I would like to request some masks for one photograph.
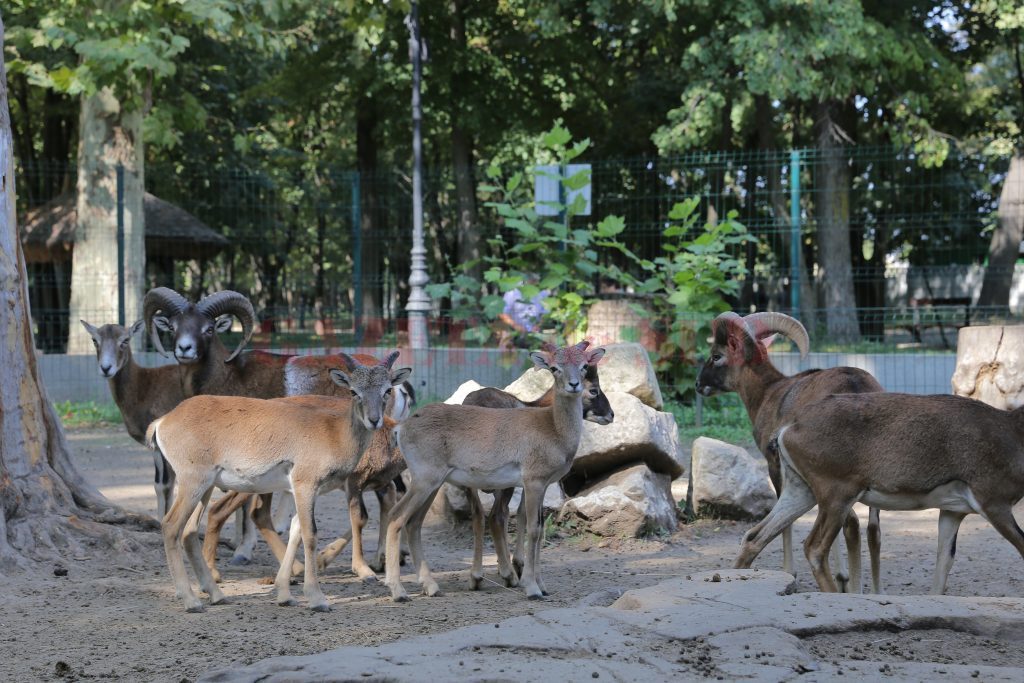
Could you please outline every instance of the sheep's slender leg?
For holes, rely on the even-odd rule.
[[[788,526],[782,531],[783,551],[783,571],[787,573],[792,574],[795,578],[796,574],[793,558],[793,535],[792,526]]]
[[[317,529],[314,515],[316,488],[312,485],[309,490],[299,487],[292,489],[295,502],[296,515],[300,523],[300,531],[304,548],[305,566],[303,592],[311,609],[320,612],[330,611],[330,606],[318,582],[316,547]]]
[[[401,582],[399,557],[400,553],[399,536],[406,524],[425,502],[432,500],[443,481],[431,482],[429,487],[421,480],[412,483],[406,493],[393,508],[387,530],[386,542],[385,583],[391,591],[392,599],[397,602],[408,601],[409,597]],[[414,555],[414,563],[416,549],[413,548],[412,538],[410,533],[410,548]]]
[[[340,537],[326,546],[318,555],[318,567],[321,571],[325,570],[353,539],[353,530],[350,528]]]
[[[843,497],[838,493],[828,500],[819,502],[817,517],[810,533],[804,543],[805,554],[810,564],[812,574],[822,592],[839,592],[828,564],[828,552],[836,539],[852,506],[855,497]]]
[[[169,571],[175,587],[176,596],[184,602],[186,610],[190,612],[202,612],[204,608],[202,603],[191,588],[185,567],[181,539],[182,533],[188,521],[205,492],[204,482],[187,479],[180,479],[178,493],[162,523],[162,533]]]
[[[849,570],[847,583],[844,592],[850,592],[863,593],[861,552],[860,529],[859,519],[855,511],[851,510],[844,523],[843,532],[847,551],[848,565]]]
[[[211,604],[219,604],[225,601],[225,597],[219,588],[203,556],[202,549],[198,537],[198,527],[208,505],[214,487],[210,487],[205,493],[200,503],[190,517],[183,532],[183,544],[197,577],[202,590],[210,596]]]
[[[545,487],[543,482],[524,482],[521,505],[526,507],[526,530],[525,544],[526,554],[523,572],[520,578],[520,583],[528,599],[539,599],[543,598],[543,592],[537,581],[537,571],[539,544],[539,537],[543,530],[540,521]]]
[[[249,565],[252,561],[257,541],[257,530],[252,521],[252,516],[257,504],[257,496],[250,495],[244,507],[236,512],[236,535],[238,539],[230,564],[235,565]],[[263,494],[269,497],[273,494]]]
[[[245,504],[250,497],[249,495],[236,492],[231,492],[209,505],[208,511],[206,534],[203,543],[202,552],[204,560],[216,582],[220,582],[222,578],[217,566],[216,554],[220,536],[223,526],[234,512]]]
[[[278,562],[282,562],[286,552],[286,545],[281,539],[272,522],[271,512],[272,494],[259,494],[257,503],[251,517],[256,528],[265,540]],[[293,560],[292,567],[292,575],[297,575],[303,572],[304,564]]]
[[[421,585],[421,592],[429,597],[433,597],[441,595],[440,587],[432,576],[422,548],[422,525],[435,496],[430,496],[411,517],[406,527],[414,565],[417,569],[418,580]]]
[[[940,595],[945,593],[948,577],[954,561],[958,530],[967,513],[954,512],[946,510],[940,510],[938,529],[938,542],[936,566],[931,593],[935,595]]]
[[[782,466],[780,457],[776,448],[770,446],[764,454],[768,467],[769,477],[777,496],[781,497],[783,482]],[[793,548],[793,533],[790,525],[782,531],[783,553],[783,571],[796,577]]]
[[[495,493],[495,499],[488,519],[497,557],[499,574],[503,580],[504,584],[509,587],[514,587],[518,585],[518,576],[512,565],[508,547],[507,524],[509,512],[509,503],[514,489],[504,489]]]
[[[469,584],[471,590],[478,590],[482,587],[483,577],[482,559],[484,538],[484,530],[483,509],[476,489],[470,488],[463,488],[470,505],[473,537],[473,554],[471,568],[469,574]]]
[[[544,596],[550,595],[547,590],[540,570],[539,559],[540,554],[545,538],[545,519],[543,505],[543,495],[542,493],[537,514],[537,522],[539,531],[534,542],[536,546],[536,555],[538,559],[538,563],[535,572],[535,579]],[[546,492],[547,485],[543,488]]]
[[[376,575],[366,562],[362,544],[362,534],[363,528],[368,518],[367,512],[362,500],[362,490],[353,486],[349,491],[349,509],[352,540],[352,571],[358,575],[363,581],[376,581]]]
[[[277,594],[276,600],[279,605],[286,606],[292,606],[296,604],[291,595],[290,584],[291,574],[290,567],[294,562],[301,535],[299,515],[295,514],[291,521],[287,546],[278,570],[275,580],[275,586]]]
[[[276,507],[273,511],[272,516],[272,521],[275,531],[279,533],[283,533],[288,530],[290,523],[290,518],[294,515],[295,509],[294,504],[294,500],[291,494],[287,492],[281,492],[276,497]]]
[[[795,472],[788,476],[786,485],[776,504],[765,519],[748,531],[744,538],[740,553],[734,564],[734,568],[749,568],[754,560],[773,539],[816,504],[815,498],[809,487]]]
[[[523,504],[523,499],[521,494],[519,506],[517,510],[517,516],[516,543],[512,561],[517,575],[521,578],[524,564],[525,552],[526,514],[526,510]]]
[[[997,504],[983,507],[984,516],[995,529],[1014,546],[1024,559],[1024,533],[1016,522],[1010,505]]]
[[[170,465],[159,451],[154,451],[154,464],[155,472],[154,485],[157,501],[157,518],[162,520],[166,514],[173,499],[173,491],[175,480],[175,474]]]
[[[383,572],[385,565],[386,532],[390,519],[392,510],[397,502],[397,491],[393,480],[385,487],[376,491],[380,510],[378,542],[376,550],[370,566],[375,572]]]
[[[880,574],[880,545],[881,541],[879,508],[874,507],[869,507],[869,521],[867,529],[867,537],[871,568],[872,589],[874,594],[883,594],[884,591],[881,585]]]

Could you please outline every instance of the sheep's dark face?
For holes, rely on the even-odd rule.
[[[411,373],[411,368],[391,369],[391,365],[398,356],[397,350],[383,363],[375,365],[362,365],[341,353],[346,369],[330,369],[330,376],[335,383],[350,390],[353,403],[353,410],[357,419],[369,430],[375,430],[384,426],[384,416],[394,388],[404,383]]]
[[[614,419],[614,412],[606,396],[601,389],[597,363],[587,366],[584,377],[584,392],[583,401],[584,419],[600,425],[607,425],[612,423]]]
[[[197,310],[193,304],[180,313],[170,316],[157,315],[152,319],[158,330],[171,334],[173,338],[173,351],[175,359],[181,364],[188,365],[201,362],[206,356],[215,334],[230,330],[232,322],[230,315],[215,319]]]
[[[143,325],[141,320],[128,329],[116,324],[109,324],[96,328],[83,320],[80,321],[90,335],[96,349],[98,369],[101,376],[108,379],[113,378],[131,358],[130,342],[132,337],[142,329]]]
[[[736,391],[738,387],[740,371],[742,367],[762,355],[751,340],[738,325],[716,320],[713,324],[713,335],[709,357],[699,372],[696,383],[696,391],[704,396],[711,396],[720,392]]]

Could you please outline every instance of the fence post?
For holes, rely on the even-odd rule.
[[[116,234],[117,250],[118,305],[118,324],[123,327],[126,325],[125,284],[124,262],[125,254],[124,219],[124,168],[122,164],[118,164],[116,168],[116,212],[117,230]]]
[[[353,307],[355,346],[361,346],[363,338],[363,296],[362,263],[361,214],[361,181],[359,171],[353,171],[350,177],[351,193],[351,206],[353,269],[354,300]]]
[[[792,150],[790,156],[789,174],[790,178],[790,222],[791,240],[790,267],[791,307],[793,317],[799,318],[801,308],[800,293],[800,274],[801,225],[800,196],[801,192],[800,181],[800,150]]]

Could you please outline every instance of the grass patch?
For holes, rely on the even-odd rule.
[[[65,427],[91,427],[123,424],[120,412],[114,403],[99,403],[92,401],[81,402],[65,401],[55,403],[55,408]]]
[[[702,426],[697,427],[696,406],[673,401],[666,402],[665,410],[675,416],[681,438],[691,440],[704,436],[734,444],[743,445],[752,443],[753,439],[750,422],[745,408],[737,395],[732,393],[704,399],[702,411]]]

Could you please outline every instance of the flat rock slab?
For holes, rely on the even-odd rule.
[[[1024,681],[1024,667],[871,659],[815,658],[804,639],[810,636],[869,630],[944,629],[1018,642],[1024,634],[1024,599],[791,593],[794,578],[781,572],[750,570],[723,570],[690,575],[624,594],[609,607],[591,606],[557,609],[373,647],[351,646],[302,657],[271,658],[243,668],[210,672],[200,681],[291,681],[360,680],[374,681],[483,680],[649,681],[703,677],[760,681],[819,681],[850,680],[848,676],[901,681],[978,679],[988,681]],[[438,601],[438,610],[445,610],[444,597],[413,599]]]

